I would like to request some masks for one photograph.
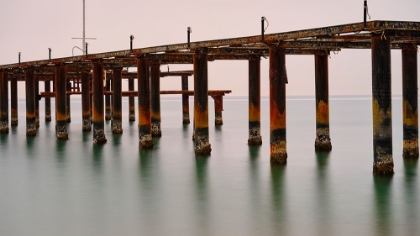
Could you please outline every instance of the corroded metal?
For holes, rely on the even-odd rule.
[[[105,93],[105,120],[111,120],[112,117],[111,112],[111,95]],[[111,91],[111,76],[107,73],[106,75],[105,86],[104,90],[107,91]]]
[[[214,95],[210,97],[212,97],[214,101],[215,117],[215,125],[223,125],[222,110],[223,112],[223,95]]]
[[[91,89],[90,88],[89,74],[86,72],[82,72],[82,130],[85,131],[91,131],[92,122],[91,115],[91,110],[90,93]]]
[[[394,166],[392,154],[392,117],[391,94],[391,61],[390,38],[386,32],[377,34],[372,32],[372,92],[373,126],[373,150],[374,154],[373,173],[379,175],[389,175],[394,173]]]
[[[38,76],[34,75],[34,86],[35,102],[34,100],[35,106],[35,122],[37,129],[40,125],[39,124],[39,102],[40,98],[39,93],[39,83]]]
[[[93,92],[92,103],[93,103],[92,110],[93,135],[93,144],[103,144],[107,142],[107,139],[105,135],[104,128],[104,89],[103,85],[104,73],[104,69],[103,65],[101,61],[96,61],[92,63],[93,69],[93,73],[92,88]]]
[[[122,80],[121,78],[122,68],[115,68],[114,70],[113,68],[112,89],[113,89],[112,102],[113,106],[112,107],[112,130],[113,134],[121,134],[123,133],[122,122]]]
[[[70,123],[71,121],[71,93],[70,93],[72,90],[71,82],[66,79],[66,83],[67,84],[66,89],[66,117],[67,123]]]
[[[151,133],[153,137],[161,137],[162,133],[161,132],[161,120],[160,99],[160,64],[156,64],[152,63],[150,67],[152,68],[150,69],[151,75]]]
[[[287,164],[286,136],[286,85],[287,81],[286,66],[286,58],[285,49],[275,46],[271,46],[269,52],[269,65],[270,95],[270,159],[272,164]]]
[[[134,98],[138,93],[135,92],[134,95],[129,96],[129,121],[135,121],[135,102]],[[128,80],[128,88],[130,92],[134,92],[134,80],[135,79],[131,78],[129,79]],[[136,75],[137,77],[137,74]]]
[[[50,97],[46,97],[45,99],[44,97],[45,105],[45,120],[46,122],[50,122],[51,120],[51,99]],[[50,80],[44,80],[44,91],[46,92],[50,92],[51,90],[51,84]]]
[[[10,79],[10,87],[11,99],[11,126],[17,126],[18,124],[18,81],[16,77],[14,76],[13,75]]]
[[[207,55],[205,49],[203,50],[197,50],[194,54],[194,91],[195,95],[194,100],[194,125],[195,137],[194,141],[195,145],[195,153],[198,155],[210,155],[211,151],[211,145],[209,141],[208,116],[208,86]]]
[[[329,55],[324,51],[319,51],[315,56],[315,77],[316,111],[316,129],[315,150],[320,151],[330,151],[332,148],[330,136],[329,123],[329,97],[328,74],[328,59]]]
[[[249,110],[249,132],[248,145],[262,145],[262,139],[260,129],[260,106],[261,102],[260,93],[260,56],[257,57],[252,57],[249,59],[248,74],[248,92],[249,100],[248,104]]]
[[[8,133],[9,131],[9,123],[8,102],[8,72],[2,72],[4,73],[0,73],[0,133]]]
[[[35,120],[36,119],[35,110],[35,86],[34,69],[30,68],[29,68],[25,70],[26,80],[25,79],[26,102],[26,137],[35,136],[37,132]]]
[[[55,84],[55,99],[56,121],[56,135],[57,139],[64,140],[68,140],[67,123],[67,97],[66,92],[67,88],[66,73],[66,67],[58,65],[55,69],[55,75],[56,73],[55,81],[54,86]]]
[[[151,133],[151,126],[150,103],[150,90],[149,67],[149,63],[148,59],[143,58],[139,58],[137,63],[138,79],[138,112],[139,120],[138,124],[139,128],[139,147],[142,149],[153,149],[153,141]]]
[[[411,44],[405,44],[402,50],[402,69],[403,91],[403,157],[409,159],[415,159],[419,158],[418,135],[418,84],[417,80],[418,74],[418,64],[417,47],[415,47]]]
[[[189,96],[187,93],[183,93],[185,94],[182,94],[182,112],[183,124],[188,124],[190,123],[189,108]],[[181,81],[181,85],[182,91],[188,91],[188,75],[182,75]]]

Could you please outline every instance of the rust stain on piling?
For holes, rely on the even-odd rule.
[[[317,104],[316,119],[317,123],[324,124],[329,124],[329,105],[322,100]]]
[[[68,120],[67,113],[68,108],[67,105],[67,97],[66,93],[67,89],[67,84],[66,77],[67,71],[66,67],[62,66],[55,66],[55,99],[56,121],[56,137],[61,140],[68,140],[67,125],[67,118]]]
[[[151,126],[150,103],[150,91],[149,68],[149,61],[144,58],[137,58],[138,84],[138,106],[139,124],[138,122],[139,128],[139,147],[142,149],[152,149],[154,145],[151,133]]]
[[[92,112],[93,134],[93,144],[103,144],[107,142],[107,139],[104,132],[104,89],[103,85],[104,71],[104,67],[102,61],[96,61],[92,63],[93,67],[93,78],[92,85],[93,95],[92,99],[93,101]]]

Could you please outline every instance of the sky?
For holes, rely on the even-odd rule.
[[[269,22],[266,34],[283,32],[352,23],[363,21],[363,0],[292,0],[261,0],[257,1],[243,0],[188,0],[178,1],[170,0],[150,1],[128,0],[86,0],[86,37],[97,38],[89,41],[89,53],[98,53],[129,49],[129,35],[135,35],[134,48],[183,43],[187,42],[187,27],[192,27],[191,42],[197,41],[259,35],[261,24],[261,17],[265,16]],[[72,50],[74,46],[82,47],[82,40],[71,38],[82,37],[83,23],[83,0],[0,0],[0,65],[17,63],[18,52],[22,52],[21,61],[28,61],[48,59],[48,48],[52,48],[52,58],[58,58],[82,54],[78,48]],[[331,95],[371,95],[371,50],[351,49],[342,51],[337,54],[331,54],[329,61],[329,91]],[[233,96],[248,96],[248,61],[217,61],[208,63],[209,89],[220,90],[232,90]],[[314,55],[287,55],[286,60],[288,78],[287,95],[315,95]],[[420,21],[420,0],[368,0],[369,12],[372,20]],[[397,95],[402,93],[401,51],[392,50],[392,93]],[[268,59],[261,59],[261,96],[269,96]],[[181,86],[181,78],[169,77],[161,79],[161,90],[178,90]],[[170,65],[170,70],[192,70],[192,65]],[[23,82],[19,89],[19,98],[24,96]],[[189,77],[189,85],[193,90],[193,78]],[[162,65],[160,70],[167,71],[167,65]]]

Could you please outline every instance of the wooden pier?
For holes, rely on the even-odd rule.
[[[218,78],[208,78],[208,63],[217,60],[249,60],[249,130],[248,145],[260,145],[263,140],[260,133],[260,57],[269,57],[269,75],[270,87],[270,154],[272,163],[283,164],[287,163],[286,117],[286,87],[288,80],[286,66],[287,54],[312,55],[315,63],[316,125],[315,150],[332,150],[329,122],[328,59],[330,52],[345,49],[370,49],[372,53],[372,103],[373,125],[373,173],[383,175],[393,174],[394,170],[392,151],[391,60],[391,50],[401,50],[403,69],[403,129],[404,133],[403,148],[404,158],[418,158],[417,52],[420,41],[420,22],[382,21],[364,22],[271,34],[264,34],[263,26],[261,35],[245,37],[185,43],[94,54],[79,56],[18,63],[7,65],[0,65],[0,132],[7,133],[9,128],[8,87],[10,81],[11,91],[11,125],[17,125],[17,81],[25,81],[26,91],[26,124],[28,136],[36,135],[37,121],[38,81],[45,81],[45,92],[40,95],[46,99],[46,117],[50,116],[47,98],[56,97],[56,116],[57,138],[67,139],[67,98],[72,94],[81,93],[83,106],[83,131],[91,130],[90,113],[92,117],[94,143],[105,143],[107,139],[103,131],[105,116],[112,116],[113,135],[122,134],[121,96],[130,96],[129,120],[134,120],[133,103],[134,96],[138,98],[139,146],[144,149],[153,148],[153,136],[159,136],[163,134],[160,128],[160,101],[159,94],[166,93],[160,90],[160,77],[173,76],[181,76],[181,90],[167,92],[183,94],[183,123],[189,124],[188,96],[194,95],[194,118],[195,150],[196,154],[207,155],[211,153],[208,126],[208,95],[215,99],[215,125],[222,125],[223,95],[231,91],[208,91],[208,80]],[[161,72],[159,66],[163,64],[193,64],[194,71],[185,72]],[[188,91],[188,82],[187,77],[194,74],[194,91]],[[121,79],[128,79],[129,91],[121,91]],[[137,73],[128,72],[123,68],[137,68]],[[54,92],[50,91],[49,84],[52,80],[54,85]],[[138,91],[134,91],[134,79],[137,79]],[[112,99],[107,98],[104,107],[104,96],[111,95]],[[81,83],[81,90],[74,91]],[[69,88],[70,80],[74,86]]]

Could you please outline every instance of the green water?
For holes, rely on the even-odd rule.
[[[107,144],[100,146],[92,145],[92,133],[83,133],[80,110],[80,102],[76,100],[72,102],[72,121],[69,125],[69,141],[58,141],[55,137],[54,122],[45,123],[41,111],[41,125],[36,138],[27,138],[25,134],[24,103],[19,103],[19,127],[11,127],[9,135],[0,135],[0,235],[420,235],[420,185],[417,162],[402,160],[402,143],[401,100],[395,99],[393,105],[393,125],[395,173],[393,177],[381,178],[372,176],[372,133],[371,100],[365,97],[331,98],[330,105],[331,135],[333,148],[331,153],[315,153],[313,148],[315,136],[315,102],[312,98],[302,97],[289,99],[287,103],[287,132],[288,164],[284,167],[269,165],[269,144],[268,99],[262,100],[262,127],[263,145],[259,147],[248,147],[247,98],[227,98],[224,105],[224,126],[214,127],[214,113],[210,112],[210,140],[213,150],[210,157],[195,157],[191,139],[192,125],[182,125],[181,101],[177,99],[162,100],[162,138],[154,139],[155,147],[152,151],[139,150],[137,122],[128,123],[128,117],[124,115],[123,124],[124,134],[120,136],[111,135],[110,121],[106,123]],[[214,110],[211,102],[210,111]]]

